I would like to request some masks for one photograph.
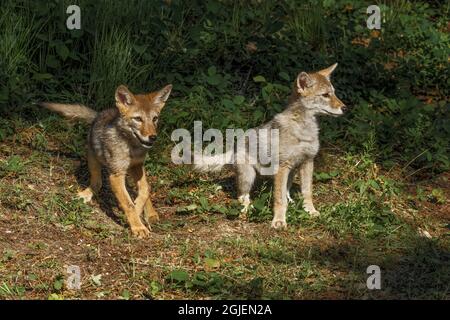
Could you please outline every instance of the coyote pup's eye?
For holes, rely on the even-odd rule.
[[[158,118],[156,115],[153,119],[153,122],[156,123],[157,123],[158,119]]]
[[[325,93],[321,95],[324,97],[327,98],[331,97],[330,96],[330,94],[329,93]]]
[[[132,119],[137,122],[143,122],[143,121],[142,117],[138,117],[140,116],[136,117],[133,117]]]

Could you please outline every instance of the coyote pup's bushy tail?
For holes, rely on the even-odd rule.
[[[88,123],[91,124],[97,115],[97,112],[83,105],[77,104],[63,104],[55,103],[41,102],[37,104],[50,110],[58,113],[67,118],[72,119],[76,119],[83,120]]]
[[[194,157],[194,167],[196,171],[209,172],[220,171],[224,166],[228,164],[232,164],[232,160],[234,156],[234,152],[235,151],[231,150],[225,153],[209,156],[205,156],[201,155],[198,157]]]

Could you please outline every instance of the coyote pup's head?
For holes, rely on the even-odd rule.
[[[157,131],[158,117],[168,98],[172,89],[172,85],[168,85],[158,91],[146,94],[142,94],[134,95],[125,85],[120,85],[116,90],[115,96],[116,106],[120,113],[119,125],[123,130],[129,134],[131,138],[137,140],[143,148],[150,148],[156,139]]]
[[[345,107],[344,103],[335,95],[335,91],[330,81],[330,77],[337,65],[337,62],[331,66],[323,70],[313,73],[301,72],[298,76],[294,85],[294,90],[293,94],[295,98],[300,100],[305,108],[317,114],[325,114],[335,116],[343,115],[343,110]]]

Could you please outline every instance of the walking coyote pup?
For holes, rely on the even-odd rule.
[[[88,140],[87,155],[90,178],[90,186],[77,194],[87,203],[92,199],[93,194],[98,192],[102,186],[101,167],[106,167],[108,171],[110,184],[120,206],[125,213],[133,235],[142,238],[149,236],[150,223],[159,220],[158,214],[153,207],[149,194],[150,190],[146,177],[144,166],[145,157],[155,140],[157,135],[158,117],[170,94],[173,85],[168,85],[159,91],[146,94],[134,95],[126,86],[120,85],[115,92],[116,108],[107,109],[99,113],[83,105],[71,105],[45,102],[40,104],[48,109],[59,113],[68,118],[79,119],[91,124]],[[125,177],[128,172],[136,183],[138,190],[138,197],[133,201],[127,191]],[[141,221],[142,212],[148,228]]]

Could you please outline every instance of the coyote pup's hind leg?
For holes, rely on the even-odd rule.
[[[78,197],[79,197],[86,203],[90,202],[94,194],[94,193],[98,193],[102,186],[101,165],[99,161],[95,157],[91,151],[88,151],[87,156],[89,173],[90,175],[90,183],[88,187],[82,191],[78,193]]]
[[[245,207],[241,211],[245,216],[251,203],[250,198],[250,194],[254,181],[256,177],[256,172],[254,168],[250,165],[236,165],[236,172],[238,191],[238,201]]]
[[[141,209],[143,206],[143,217],[149,228],[151,224],[159,221],[159,216],[157,212],[154,208],[149,194],[150,192],[150,187],[147,181],[144,167],[143,166],[137,166],[130,169],[130,173],[138,189],[138,196],[135,201],[136,209],[139,214]]]

